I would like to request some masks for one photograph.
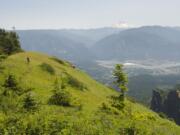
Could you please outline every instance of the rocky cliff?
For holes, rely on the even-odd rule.
[[[180,125],[180,116],[179,118],[180,114],[180,90],[173,90],[169,92],[166,93],[161,91],[154,90],[153,93],[151,103],[151,109],[157,112],[161,112],[165,114],[170,118],[173,118],[176,123]]]

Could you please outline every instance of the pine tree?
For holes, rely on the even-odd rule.
[[[10,55],[14,53],[22,51],[20,44],[18,35],[14,32],[10,32],[0,29],[0,55],[4,54],[6,55]]]
[[[23,103],[23,107],[28,111],[32,111],[33,112],[38,109],[38,103],[34,98],[31,93],[28,93],[25,97]]]
[[[123,71],[123,65],[117,64],[113,72],[113,75],[115,79],[115,81],[114,81],[116,85],[117,85],[121,92],[120,92],[119,96],[112,96],[111,99],[111,105],[116,108],[120,110],[124,108],[125,104],[124,102],[125,96],[125,92],[129,89],[127,88],[128,80],[128,79],[126,75]]]
[[[119,64],[117,64],[113,72],[113,75],[115,79],[115,84],[117,84],[117,85],[121,91],[121,95],[120,98],[121,96],[124,101],[125,93],[128,89],[127,85],[128,83],[128,78],[126,74],[124,73],[123,69],[123,65]]]
[[[20,94],[22,90],[21,89],[18,85],[17,80],[16,82],[15,76],[10,74],[10,76],[9,74],[3,85],[4,89],[4,94],[6,97],[9,93],[13,92],[12,93],[16,94]]]

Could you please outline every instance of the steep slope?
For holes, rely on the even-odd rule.
[[[127,100],[125,101],[126,107],[122,110],[111,107],[108,96],[117,95],[117,92],[102,85],[93,80],[83,72],[77,69],[69,63],[46,55],[30,52],[26,52],[24,53],[19,53],[11,56],[1,62],[0,74],[1,96],[4,95],[6,100],[3,104],[7,103],[7,93],[4,93],[3,87],[5,87],[7,82],[7,78],[9,75],[13,75],[20,86],[27,89],[31,89],[31,93],[33,93],[33,97],[39,102],[39,107],[37,111],[29,112],[22,109],[24,95],[11,97],[10,100],[10,104],[9,108],[4,107],[1,99],[0,124],[0,132],[3,134],[11,134],[9,133],[18,134],[61,134],[66,135],[70,134],[77,135],[85,134],[92,135],[96,134],[111,135],[127,134],[158,135],[177,135],[180,133],[180,129],[177,125],[170,121],[159,117],[157,114],[142,106],[137,103]],[[53,105],[48,103],[53,93],[54,83],[57,79],[62,81],[62,77],[68,77],[65,89],[71,94],[73,99],[72,106]],[[12,104],[17,102],[18,104],[14,109]],[[26,61],[27,57],[30,59],[30,62]],[[11,76],[9,80],[13,81]]]

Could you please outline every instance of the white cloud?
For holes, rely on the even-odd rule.
[[[128,23],[124,22],[120,22],[118,23],[117,23],[113,25],[112,26],[112,27],[117,28],[125,28],[123,29],[127,28],[130,28],[131,27]]]

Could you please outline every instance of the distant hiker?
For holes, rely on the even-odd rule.
[[[28,56],[27,58],[27,62],[29,65],[30,61],[30,58]]]

